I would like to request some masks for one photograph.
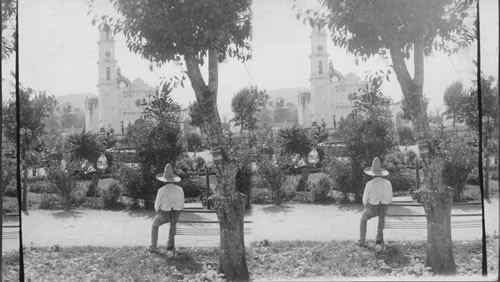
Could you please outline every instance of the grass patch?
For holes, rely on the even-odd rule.
[[[373,245],[366,249],[357,247],[354,241],[343,241],[321,242],[298,241],[269,242],[265,241],[254,245],[251,251],[252,257],[248,262],[253,279],[274,281],[287,279],[304,280],[312,279],[326,281],[338,280],[339,277],[379,277],[388,276],[395,277],[422,276],[432,276],[430,269],[425,267],[426,241],[410,242],[389,242],[383,252],[375,249]],[[459,276],[468,276],[481,275],[481,240],[472,242],[454,242],[454,254]],[[494,275],[497,271],[498,255],[498,239],[490,238],[488,244],[489,272]]]
[[[162,281],[176,281],[185,277],[190,279],[198,278],[202,281],[216,281],[219,277],[216,273],[216,268],[218,256],[218,249],[214,248],[186,249],[179,249],[176,258],[172,259],[172,253],[166,254],[166,250],[160,248],[161,254],[152,254],[143,247],[133,247],[111,248],[86,246],[88,247],[60,247],[56,245],[50,248],[32,248],[25,250],[24,259],[25,275],[26,281]],[[6,277],[8,281],[12,277]]]
[[[247,250],[247,261],[252,280],[268,280],[272,281],[294,279],[299,280],[312,279],[329,281],[341,277],[400,277],[433,276],[432,272],[425,268],[426,241],[408,242],[388,242],[384,251],[374,249],[372,241],[369,248],[360,248],[352,241],[313,242],[309,241],[290,241],[272,242],[265,241],[258,243],[254,243]],[[24,259],[26,280],[39,281],[175,281],[179,280],[190,281],[224,281],[216,273],[219,252],[218,248],[181,248],[176,258],[165,254],[166,250],[160,248],[160,254],[151,254],[143,247],[106,248],[102,247],[72,247],[64,248],[54,246],[50,248],[30,248],[25,250]],[[481,241],[454,242],[454,254],[459,276],[472,276],[481,274]],[[498,235],[488,238],[488,250],[489,274],[497,273],[498,257]],[[9,281],[16,281],[18,267],[13,256],[4,260],[4,280]]]

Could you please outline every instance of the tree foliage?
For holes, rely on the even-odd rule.
[[[129,141],[135,149],[140,163],[141,181],[141,185],[134,188],[138,191],[128,193],[136,197],[141,196],[145,201],[146,206],[150,207],[154,199],[155,188],[159,188],[160,184],[155,179],[155,174],[163,172],[166,163],[170,163],[175,167],[176,161],[182,150],[182,135],[179,120],[179,106],[170,98],[170,88],[165,88],[166,92],[156,95],[150,96],[146,106],[146,116],[142,119],[138,119],[135,123],[128,127],[126,135]]]
[[[2,0],[1,5],[1,10],[2,32],[2,50],[1,48],[2,61],[6,59],[16,50],[15,41],[15,36],[10,37],[11,33],[7,32],[8,29],[13,27],[13,20],[16,15],[17,1],[15,0]]]
[[[443,113],[446,115],[446,119],[453,119],[453,125],[455,128],[456,122],[463,122],[463,116],[461,113],[463,109],[466,97],[466,94],[464,90],[463,84],[459,81],[455,81],[446,88],[443,99],[447,110]]]
[[[232,110],[235,116],[231,121],[234,121],[236,125],[241,127],[241,133],[244,129],[248,130],[252,130],[256,128],[258,121],[256,117],[256,113],[263,109],[266,104],[269,97],[264,90],[258,90],[257,86],[252,86],[241,89],[232,99],[231,104]]]
[[[338,133],[344,141],[349,156],[353,183],[349,186],[354,190],[348,192],[354,193],[357,200],[360,200],[363,189],[363,169],[370,166],[373,159],[378,156],[383,162],[385,156],[395,144],[395,139],[394,126],[389,108],[390,100],[384,96],[380,91],[381,84],[373,83],[359,93],[350,96],[356,108],[347,117],[340,120],[338,127]],[[335,176],[344,179],[343,173]]]
[[[469,175],[477,165],[477,155],[473,147],[464,140],[456,139],[455,138],[451,140],[444,140],[440,147],[444,148],[440,152],[443,156],[445,160],[443,171],[443,184],[447,185],[455,190],[454,200],[460,200],[464,190]]]
[[[490,134],[497,128],[499,115],[498,102],[498,89],[496,85],[496,79],[492,76],[488,76],[482,72],[481,77],[481,92],[482,114],[482,126],[483,134]],[[460,110],[461,116],[469,127],[477,131],[479,126],[478,95],[478,91],[477,86],[473,86],[468,92]]]

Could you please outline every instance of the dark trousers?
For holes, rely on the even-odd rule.
[[[176,230],[176,223],[178,220],[181,211],[174,210],[170,211],[166,211],[160,210],[160,212],[155,216],[152,227],[151,238],[151,245],[153,248],[157,248],[158,234],[158,230],[160,226],[166,223],[170,222],[168,241],[167,246],[174,246],[174,238]]]
[[[387,211],[388,206],[383,204],[376,205],[372,205],[368,203],[362,215],[360,225],[360,242],[365,244],[366,238],[367,221],[375,216],[379,217],[377,230],[376,241],[383,241],[383,232],[385,220],[385,216]]]

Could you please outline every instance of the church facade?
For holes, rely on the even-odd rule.
[[[142,116],[142,105],[146,98],[155,91],[154,89],[145,83],[142,79],[138,78],[132,81],[122,74],[115,57],[115,41],[112,32],[108,26],[103,26],[100,30],[100,38],[98,42],[99,50],[99,57],[97,62],[98,68],[98,81],[97,85],[98,93],[97,97],[87,97],[85,103],[85,130],[94,133],[110,130],[112,130],[118,135],[124,134],[127,127]]]
[[[356,92],[359,89],[367,84],[352,73],[344,75],[333,67],[332,61],[329,61],[329,56],[326,49],[327,35],[323,28],[314,25],[311,36],[311,51],[310,60],[311,66],[310,87],[310,91],[305,91],[298,93],[297,97],[298,101],[298,124],[304,127],[310,127],[315,123],[319,125],[324,122],[328,128],[335,128],[340,119],[347,116],[353,109],[353,105],[349,99],[349,94]]]

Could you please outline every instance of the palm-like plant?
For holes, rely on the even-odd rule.
[[[313,143],[311,139],[308,135],[306,130],[296,124],[291,127],[280,130],[278,138],[278,142],[284,153],[293,154],[299,154],[307,163],[307,157],[313,147]]]
[[[95,169],[97,169],[97,161],[101,154],[104,150],[104,147],[98,141],[97,135],[82,131],[80,134],[76,134],[70,135],[66,144],[67,151],[72,161],[73,160],[87,160],[92,164]]]

